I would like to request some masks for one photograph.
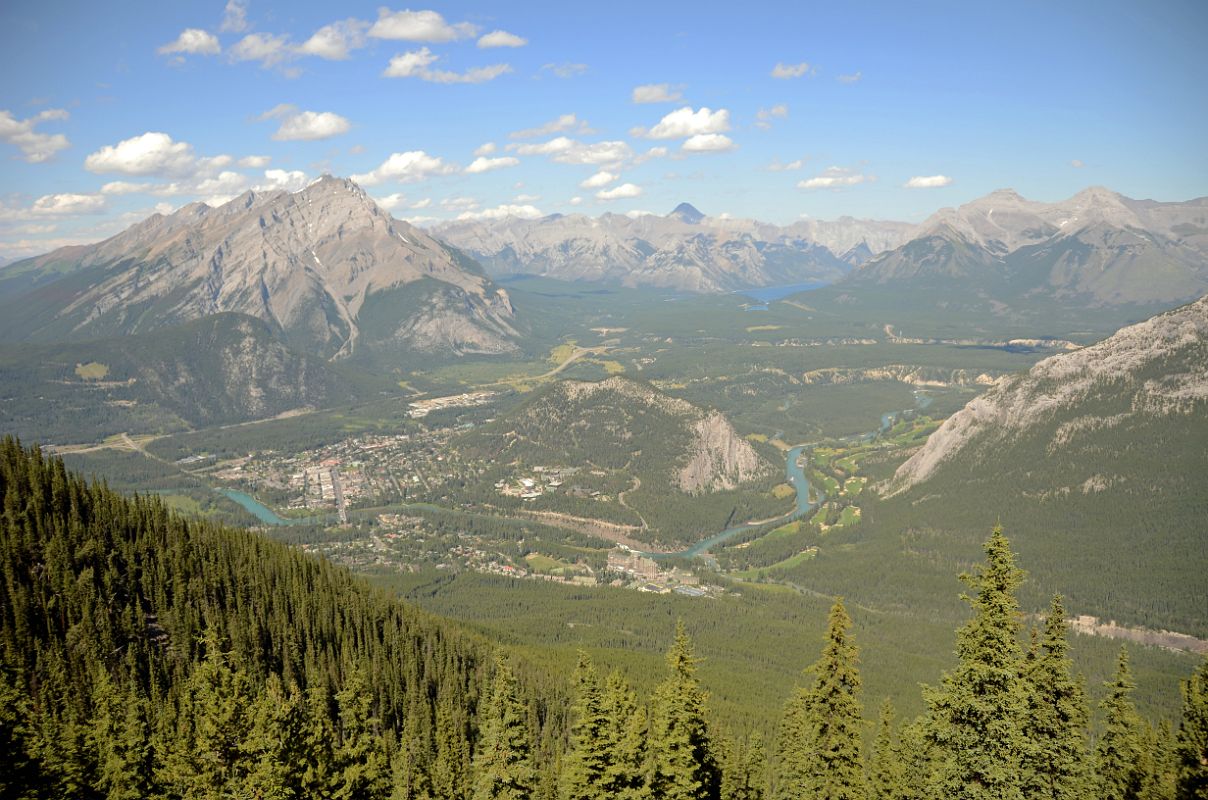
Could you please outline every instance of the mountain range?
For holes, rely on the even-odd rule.
[[[299,192],[248,192],[216,208],[200,203],[189,204],[168,216],[158,214],[99,244],[64,248],[9,266],[0,274],[0,336],[9,340],[45,341],[72,340],[144,333],[227,311],[264,320],[294,349],[332,359],[388,349],[459,353],[501,353],[515,350],[515,315],[506,291],[494,285],[471,260],[409,224],[392,218],[352,181],[324,176]]]

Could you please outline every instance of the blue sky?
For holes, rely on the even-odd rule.
[[[1178,201],[1208,194],[1208,2],[926,3],[450,3],[410,6],[266,2],[76,3],[9,1],[0,13],[0,259],[108,236],[149,214],[199,199],[216,202],[252,187],[297,188],[324,172],[355,176],[398,217],[421,221],[509,213],[667,211],[684,199],[704,211],[787,223],[803,215],[823,218],[850,215],[913,221],[1005,186],[1042,201],[1064,198],[1089,185],[1104,185],[1133,197]]]

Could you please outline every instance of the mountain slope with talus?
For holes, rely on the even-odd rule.
[[[66,248],[10,266],[0,273],[0,335],[11,340],[49,341],[86,339],[145,332],[224,312],[235,312],[264,320],[295,349],[328,357],[346,358],[377,349],[494,353],[514,351],[517,334],[512,306],[505,291],[493,285],[471,260],[406,223],[390,217],[352,181],[325,176],[299,192],[246,193],[215,209],[195,202],[168,216],[156,215],[97,245]],[[371,325],[361,319],[368,308],[373,311]]]

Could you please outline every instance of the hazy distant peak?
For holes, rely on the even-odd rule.
[[[705,215],[688,202],[682,202],[671,212],[666,216],[677,218],[686,223],[691,224],[699,224],[705,217]]]

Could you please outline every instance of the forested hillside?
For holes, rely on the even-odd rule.
[[[665,678],[644,703],[617,673],[602,679],[583,656],[571,687],[434,618],[408,609],[337,569],[254,535],[181,519],[152,498],[128,499],[67,473],[62,464],[9,438],[0,443],[0,572],[0,737],[8,766],[0,776],[0,797],[175,798],[866,798],[1201,798],[1208,784],[1208,664],[1185,683],[1181,726],[1153,728],[1136,713],[1126,651],[1102,708],[1101,734],[1091,741],[1085,686],[1072,672],[1060,599],[1025,648],[1015,593],[1022,578],[1005,537],[996,529],[985,546],[986,562],[968,578],[972,616],[957,635],[957,666],[926,694],[926,714],[899,726],[887,707],[874,737],[863,721],[859,653],[843,603],[835,602],[823,653],[787,703],[774,740],[723,731],[712,721],[691,641],[681,624],[668,654]]]

